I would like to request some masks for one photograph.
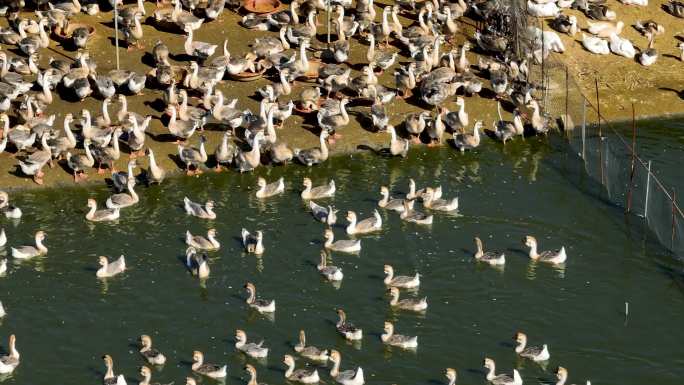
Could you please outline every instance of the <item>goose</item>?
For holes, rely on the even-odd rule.
[[[20,355],[16,347],[16,337],[13,333],[9,338],[9,353],[4,355],[0,356],[0,374],[7,374],[11,373],[19,366],[20,362]]]
[[[114,209],[115,208],[119,209],[129,207],[134,205],[139,202],[139,197],[134,189],[135,183],[135,178],[129,178],[127,183],[127,187],[128,193],[121,193],[115,194],[109,197],[106,202],[106,207],[110,209]]]
[[[340,371],[339,369],[341,362],[341,355],[337,350],[332,350],[330,354],[330,359],[333,363],[333,367],[330,372],[330,376],[334,378],[336,382],[345,385],[363,385],[365,382],[363,369],[358,366],[356,370],[352,370]]]
[[[205,148],[206,137],[201,135],[199,148],[187,147],[180,144],[178,146],[178,152],[180,160],[186,165],[186,169],[187,175],[193,175],[203,173],[199,166],[208,160],[208,155]]]
[[[349,99],[345,97],[339,102],[340,113],[331,115],[322,115],[320,111],[317,117],[319,126],[324,130],[333,133],[338,129],[345,126],[349,123],[350,119],[345,106],[349,103]]]
[[[568,372],[566,368],[562,367],[559,366],[555,372],[557,380],[556,385],[566,385],[567,380],[568,376]],[[587,380],[585,384],[587,385],[591,385],[591,382]]]
[[[474,255],[474,258],[478,261],[484,262],[493,265],[504,265],[506,261],[505,260],[505,253],[497,251],[493,252],[492,251],[486,252],[483,249],[483,245],[481,240],[478,236],[474,238],[476,244],[477,250]]]
[[[213,200],[209,200],[203,205],[192,201],[188,198],[184,197],[183,201],[185,210],[187,215],[189,215],[204,219],[216,219],[216,214],[213,210],[215,204]]]
[[[329,135],[329,132],[325,130],[321,130],[319,137],[319,146],[306,149],[295,149],[294,154],[297,159],[300,163],[309,167],[316,164],[319,164],[327,160],[329,155],[328,149],[326,141]]]
[[[317,269],[321,275],[325,277],[328,281],[337,282],[343,280],[343,273],[341,269],[336,266],[328,265],[327,262],[327,253],[323,250],[320,255],[320,262],[317,266]]]
[[[117,260],[110,263],[105,256],[99,256],[98,260],[101,267],[97,270],[96,275],[99,278],[109,278],[124,272],[126,268],[124,256],[122,254]]]
[[[404,209],[403,200],[401,199],[391,199],[388,187],[384,186],[381,186],[380,191],[382,198],[378,202],[378,206],[385,209],[401,213]]]
[[[139,352],[148,363],[154,365],[162,365],[166,362],[166,358],[159,350],[152,348],[152,338],[148,335],[141,335],[139,339],[141,346]]]
[[[4,259],[0,260],[0,276],[5,275],[7,271],[7,259]]]
[[[387,131],[390,135],[390,147],[389,145],[390,154],[394,156],[400,156],[405,158],[407,156],[410,144],[409,140],[397,137],[395,127],[391,125],[387,125],[386,128]]]
[[[104,362],[107,369],[103,381],[103,385],[126,385],[126,381],[124,375],[120,373],[117,377],[114,373],[113,366],[113,358],[109,355],[104,355],[102,358]]]
[[[373,127],[379,131],[385,130],[389,123],[389,117],[385,109],[384,104],[377,96],[377,89],[375,85],[368,86],[374,95],[374,101],[371,107],[370,111],[371,119]]]
[[[420,143],[419,135],[425,130],[426,124],[426,118],[429,117],[429,113],[426,111],[419,113],[415,113],[408,115],[405,121],[405,127],[407,132],[412,136],[414,143]]]
[[[647,49],[641,51],[639,55],[638,59],[641,65],[645,66],[649,66],[654,64],[658,57],[658,52],[654,47],[654,43],[655,35],[651,34],[649,37],[649,41]]]
[[[260,165],[260,160],[261,156],[260,149],[260,142],[264,140],[264,136],[263,132],[257,132],[252,139],[252,146],[251,150],[246,152],[244,151],[239,152],[235,160],[236,165],[238,170],[241,172],[249,171],[253,170]]]
[[[607,38],[614,34],[619,35],[622,31],[624,26],[624,22],[619,21],[615,24],[608,22],[602,21],[592,22],[588,20],[587,21],[588,26],[587,31],[590,33],[598,37]]]
[[[165,170],[157,165],[154,154],[152,149],[148,148],[146,151],[149,161],[149,168],[147,169],[146,176],[149,183],[155,183],[160,184],[163,180],[165,176]]]
[[[427,131],[430,141],[428,146],[441,145],[443,137],[445,130],[445,126],[442,117],[447,110],[444,108],[438,108],[438,112],[435,117],[431,124],[427,127]]]
[[[405,221],[423,225],[431,225],[433,221],[433,216],[422,213],[413,209],[414,201],[410,200],[404,200],[404,210],[400,214],[400,219]]]
[[[306,346],[306,335],[304,330],[300,330],[299,335],[299,341],[294,347],[295,352],[304,357],[313,361],[328,362],[329,358],[328,350],[322,350],[314,346]]]
[[[458,197],[449,200],[439,199],[434,199],[435,191],[432,187],[427,187],[424,194],[423,199],[423,207],[433,210],[447,212],[452,212],[458,210],[459,202]]]
[[[302,24],[289,25],[287,28],[286,35],[289,42],[296,45],[298,44],[301,45],[302,43],[315,36],[316,32],[315,11],[310,11],[307,16],[306,23]]]
[[[383,269],[384,271],[385,277],[383,281],[386,286],[393,287],[409,289],[416,288],[420,286],[420,276],[417,272],[414,276],[394,276],[394,270],[392,266],[386,264]]]
[[[348,211],[346,218],[349,223],[346,228],[347,234],[351,235],[360,234],[364,234],[378,231],[382,229],[382,219],[378,211],[374,209],[373,217],[367,218],[357,222],[357,214],[353,211]]]
[[[396,308],[398,309],[419,312],[426,310],[428,306],[427,301],[427,296],[419,299],[399,299],[400,291],[398,287],[390,287],[389,290],[391,297],[389,304],[392,308]]]
[[[495,375],[495,363],[493,359],[489,358],[484,358],[484,366],[488,371],[486,375],[486,380],[495,385],[522,385],[523,383],[522,379],[519,373],[516,369],[513,369],[513,377],[506,374]]]
[[[208,257],[204,252],[202,255],[198,255],[197,251],[194,247],[190,246],[186,250],[186,260],[185,264],[188,269],[192,275],[196,276],[201,279],[205,279],[209,277],[210,273],[208,262]]]
[[[256,288],[254,284],[248,281],[244,286],[248,293],[248,297],[245,302],[252,308],[256,310],[260,313],[273,313],[276,311],[276,307],[275,300],[269,300],[261,299],[256,297]]]
[[[0,191],[0,211],[3,211],[5,213],[5,217],[11,219],[19,219],[23,214],[20,208],[16,206],[10,205],[9,200],[9,194],[5,191]]]
[[[628,39],[624,38],[620,38],[617,34],[614,33],[609,36],[609,47],[612,52],[617,55],[632,59],[636,56],[636,52],[632,44]]]
[[[589,5],[585,8],[583,10],[587,16],[591,18],[596,20],[607,21],[611,21],[616,19],[616,12],[610,9],[604,4],[599,4],[589,3]]]
[[[516,108],[513,113],[514,114],[513,121],[504,121],[501,112],[501,105],[500,102],[497,103],[498,121],[493,122],[494,136],[505,145],[506,142],[516,136],[520,136],[524,138],[524,125],[522,120],[522,116],[519,110]]]
[[[259,176],[257,183],[258,187],[259,187],[255,194],[257,198],[263,199],[272,197],[283,193],[285,186],[283,176],[276,181],[271,183],[267,183],[265,179]]]
[[[177,119],[177,112],[175,108],[170,108],[166,110],[170,115],[170,119],[168,125],[169,132],[174,136],[180,139],[187,140],[192,136],[199,125],[199,121],[185,121]]]
[[[41,142],[42,149],[34,152],[28,156],[25,160],[19,162],[20,168],[25,175],[32,176],[35,183],[42,185],[43,183],[43,174],[42,169],[45,164],[49,162],[52,164],[52,155],[51,150],[47,143],[48,133],[42,135]]]
[[[445,376],[447,377],[448,381],[448,385],[456,385],[457,375],[456,369],[452,368],[446,368],[445,371]]]
[[[82,134],[85,139],[89,139],[91,142],[100,147],[107,147],[111,142],[113,138],[114,131],[115,130],[111,127],[98,128],[92,125],[91,120],[91,115],[89,110],[83,109],[82,112]]]
[[[284,375],[287,380],[300,383],[307,384],[317,383],[320,381],[318,373],[316,369],[312,371],[308,371],[304,369],[295,370],[295,365],[294,358],[290,355],[284,355],[283,363],[288,367]]]
[[[304,189],[300,195],[303,200],[308,200],[330,198],[335,195],[336,189],[335,181],[331,179],[328,184],[314,187],[312,187],[312,183],[311,178],[305,177],[302,182]]]
[[[220,249],[220,242],[215,238],[217,234],[216,230],[212,228],[207,231],[207,236],[206,238],[202,236],[198,235],[193,236],[190,231],[186,231],[186,235],[185,240],[186,244],[200,250],[214,251]]]
[[[120,208],[109,208],[105,209],[97,210],[97,202],[93,199],[87,199],[87,206],[89,209],[85,216],[86,220],[93,222],[114,221],[119,219],[120,215]]]
[[[341,334],[346,340],[353,341],[357,341],[363,339],[363,333],[362,329],[358,328],[351,323],[347,322],[346,317],[346,313],[341,309],[337,309],[338,321],[336,324],[336,328],[339,334]],[[332,351],[331,353],[331,360],[332,358]]]
[[[532,260],[554,264],[563,264],[567,260],[567,256],[564,246],[560,250],[550,251],[552,250],[539,252],[537,250],[537,241],[535,237],[529,235],[525,237],[525,244],[530,250],[528,255]]]
[[[670,2],[666,4],[663,5],[664,9],[669,13],[674,16],[680,18],[684,18],[684,2],[679,1],[675,0],[670,0]]]
[[[1,229],[0,230],[0,247],[4,247],[7,243],[7,237],[4,228],[3,228]],[[5,272],[6,270],[6,265],[5,267]]]
[[[221,171],[221,165],[229,164],[233,162],[234,159],[237,154],[238,150],[237,146],[230,140],[232,136],[232,132],[228,130],[224,132],[221,141],[215,152],[216,166],[216,171]]]
[[[185,53],[190,56],[196,57],[200,60],[205,60],[209,57],[213,55],[218,45],[211,44],[204,42],[197,41],[193,41],[193,30],[190,28],[186,28],[185,31],[187,35],[184,45]]]
[[[250,379],[247,384],[248,385],[265,385],[267,384],[257,382],[257,372],[254,366],[253,366],[249,364],[245,364],[245,371],[249,373],[250,377]],[[223,1],[225,0],[220,0]]]
[[[188,106],[188,95],[186,90],[180,90],[179,95],[181,99],[181,103],[178,110],[177,118],[184,121],[196,121],[200,122],[200,126],[203,126],[203,120],[206,120],[206,116],[208,115],[208,111],[202,108],[192,106]]]
[[[324,247],[329,250],[334,251],[348,253],[358,253],[361,249],[361,240],[342,240],[334,241],[334,232],[330,229],[326,229],[324,233],[325,242]]]
[[[39,256],[47,254],[48,250],[42,243],[45,239],[46,235],[44,231],[37,231],[34,237],[35,241],[35,246],[19,246],[11,248],[11,254],[13,258],[20,259],[28,259]]]
[[[397,89],[402,92],[398,96],[399,98],[406,99],[412,95],[412,91],[416,86],[416,78],[415,74],[416,64],[415,62],[411,62],[408,66],[397,69],[394,73],[395,84]]]
[[[384,332],[381,336],[381,341],[385,344],[398,347],[405,349],[413,349],[417,348],[418,344],[418,336],[407,336],[399,334],[394,334],[394,325],[390,322],[386,321],[383,328]]]
[[[412,201],[416,199],[423,199],[426,193],[427,189],[428,188],[424,188],[417,191],[415,181],[411,178],[409,181],[409,191],[406,195],[406,200]],[[434,194],[433,199],[440,199],[442,196],[442,190],[441,186],[437,186],[439,187],[433,188]]]
[[[329,226],[333,226],[336,222],[337,218],[336,215],[338,211],[331,206],[325,207],[321,206],[317,204],[313,201],[309,201],[309,206],[313,217],[317,220],[321,222],[325,223]]]
[[[684,42],[680,43],[679,43],[677,47],[681,50],[680,57],[680,61],[684,62]]]
[[[249,356],[255,358],[266,358],[268,354],[269,349],[262,346],[264,341],[262,341],[259,343],[247,343],[247,336],[245,331],[238,329],[235,332],[235,348]]]
[[[90,150],[98,166],[98,174],[103,174],[104,172],[103,166],[108,166],[113,172],[115,163],[120,157],[119,137],[122,135],[122,129],[118,127],[113,131],[111,141],[112,147],[95,147]]]
[[[150,122],[152,118],[151,116],[147,116],[145,120],[145,125],[142,127],[139,126],[136,119],[132,115],[127,119],[130,126],[127,130],[127,136],[128,134],[127,142],[130,152],[129,159],[133,159],[143,155],[144,154],[145,134],[146,129]]]
[[[11,142],[16,148],[18,152],[25,150],[33,146],[37,135],[35,132],[32,132],[23,126],[16,126],[7,132],[9,142]]]
[[[483,125],[482,121],[477,121],[474,126],[472,134],[464,133],[460,134],[456,134],[453,139],[454,141],[454,146],[463,153],[466,150],[471,150],[477,148],[480,144],[481,137],[479,132]]]
[[[521,332],[517,332],[515,338],[517,344],[515,348],[515,352],[521,357],[530,359],[537,362],[549,360],[550,356],[549,350],[547,345],[545,344],[541,347],[527,347],[527,338],[526,334]]]
[[[606,40],[596,37],[588,36],[583,33],[582,36],[582,46],[590,52],[596,54],[606,55],[610,53],[608,42]]]
[[[204,362],[204,356],[202,352],[198,351],[193,351],[193,362],[191,366],[192,371],[201,375],[212,378],[217,379],[221,379],[227,377],[227,365],[221,366]]]
[[[253,236],[246,228],[242,228],[241,233],[241,237],[243,246],[246,252],[251,253],[258,255],[262,255],[265,249],[263,245],[263,231],[256,231]]]
[[[140,375],[144,378],[140,381],[138,385],[160,385],[162,384],[156,383],[151,383],[152,372],[150,368],[146,366],[141,366],[140,369]]]
[[[560,13],[560,9],[555,2],[542,3],[538,3],[532,0],[527,0],[527,11],[531,16],[543,18],[548,17],[557,17]]]
[[[568,15],[559,14],[550,24],[552,28],[562,33],[565,33],[571,36],[575,36],[578,31],[577,18],[575,15],[566,16]]]

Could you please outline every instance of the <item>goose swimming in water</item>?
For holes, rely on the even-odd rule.
[[[562,367],[559,366],[556,371],[556,375],[557,381],[555,385],[566,385],[567,380],[568,376],[568,372],[566,368]],[[591,382],[587,380],[585,384],[586,385],[591,385]]]
[[[15,206],[10,205],[9,200],[9,194],[4,191],[0,191],[0,211],[3,211],[6,217],[10,219],[17,219],[21,218],[23,214],[20,208]]]
[[[105,256],[100,256],[98,260],[101,267],[97,270],[96,275],[99,278],[109,278],[124,272],[126,268],[124,255],[122,255],[115,261],[109,262]]]
[[[264,340],[259,343],[248,343],[246,334],[243,330],[237,329],[235,332],[235,348],[249,356],[255,358],[266,358],[268,354],[268,348],[262,347]]]
[[[349,253],[358,253],[361,249],[361,240],[342,240],[334,241],[334,232],[330,229],[326,229],[324,233],[325,242],[324,247],[329,250],[340,252]]]
[[[428,306],[427,301],[427,296],[420,299],[399,299],[400,293],[399,288],[395,287],[390,287],[389,290],[391,297],[389,304],[392,308],[396,308],[398,309],[419,312],[426,310]]]
[[[434,199],[435,191],[432,187],[427,187],[423,196],[423,207],[436,211],[451,212],[458,210],[459,204],[458,196],[450,200],[440,199]]]
[[[9,353],[4,355],[0,356],[0,374],[6,374],[11,373],[19,366],[20,362],[20,355],[16,347],[16,338],[13,333],[9,338],[9,347],[8,349]]]
[[[391,199],[388,187],[382,185],[380,189],[380,194],[382,195],[382,199],[378,202],[378,206],[385,209],[401,213],[404,209],[403,200],[401,199]]]
[[[330,372],[330,376],[334,378],[336,382],[337,382],[343,385],[363,385],[365,382],[363,369],[359,367],[355,370],[340,371],[341,358],[341,354],[336,350],[332,350],[330,354],[330,359],[333,363],[333,367]]]
[[[246,252],[255,254],[259,255],[263,254],[264,250],[263,241],[263,231],[257,231],[253,236],[247,229],[243,228],[241,231],[242,244]]]
[[[529,235],[525,237],[525,246],[530,247],[529,256],[532,260],[554,264],[561,264],[565,263],[567,259],[567,255],[564,247],[558,250],[552,251],[551,250],[547,251],[537,252],[537,241],[535,237]]]
[[[347,234],[351,235],[360,234],[364,234],[373,232],[378,231],[382,229],[382,219],[378,211],[374,209],[373,217],[367,218],[357,222],[357,217],[355,211],[348,211],[346,218],[349,223],[346,229]]]
[[[522,379],[519,373],[516,369],[513,369],[513,375],[512,377],[506,374],[495,375],[495,363],[493,359],[489,358],[484,358],[484,366],[488,371],[486,375],[487,381],[494,385],[522,385],[523,383]]]
[[[227,375],[227,365],[220,366],[218,365],[208,363],[204,363],[204,356],[202,352],[198,351],[193,351],[193,362],[191,366],[192,371],[201,375],[217,379],[225,378]]]
[[[315,369],[312,371],[308,371],[304,369],[299,369],[295,370],[295,365],[294,358],[290,355],[284,355],[283,363],[288,367],[284,375],[287,380],[300,383],[307,384],[318,383],[320,380],[317,370]]]
[[[119,209],[129,207],[134,205],[139,202],[139,197],[134,189],[135,183],[135,178],[132,177],[128,179],[127,185],[128,193],[121,193],[115,194],[109,197],[106,202],[106,207],[110,209]]]
[[[299,341],[294,347],[295,352],[304,357],[313,361],[327,362],[329,358],[328,350],[322,350],[314,346],[306,346],[306,335],[304,330],[300,330],[299,335]]]
[[[445,371],[445,376],[447,377],[448,381],[448,385],[456,385],[457,375],[456,369],[452,368],[446,368]]]
[[[214,211],[214,200],[208,200],[203,207],[200,203],[193,202],[188,198],[184,196],[184,207],[186,214],[194,216],[199,218],[206,219],[216,219],[216,215]]]
[[[260,299],[256,297],[256,288],[254,284],[250,282],[247,282],[244,287],[248,293],[248,297],[245,302],[252,308],[256,310],[260,313],[271,313],[275,312],[276,308],[275,300],[268,300]]]
[[[140,340],[141,347],[139,351],[142,356],[146,359],[149,364],[156,365],[162,365],[166,362],[166,358],[159,350],[152,348],[152,338],[148,335],[141,335],[139,340]]]
[[[4,247],[7,243],[7,237],[4,228],[3,228],[1,229],[0,230],[0,247]]]
[[[517,332],[515,338],[517,344],[515,348],[515,352],[521,357],[530,359],[537,362],[541,361],[545,361],[549,360],[550,356],[549,350],[547,345],[545,344],[541,347],[533,346],[527,347],[527,335],[521,332]]]
[[[393,287],[408,289],[416,288],[420,286],[420,275],[421,274],[417,273],[413,276],[394,276],[394,270],[392,266],[386,264],[383,269],[384,271],[385,277],[383,281],[386,286]]]
[[[35,246],[25,246],[11,247],[11,253],[12,257],[18,259],[28,259],[42,255],[47,254],[48,250],[42,243],[46,236],[45,232],[41,231],[37,231],[35,235]]]
[[[321,199],[333,197],[336,191],[336,186],[334,180],[331,179],[327,185],[312,187],[312,182],[310,178],[306,177],[303,180],[304,189],[300,194],[303,200]]]
[[[185,263],[186,267],[190,271],[192,275],[196,276],[201,279],[205,279],[209,277],[210,273],[210,269],[208,263],[208,256],[204,253],[198,256],[197,250],[191,246],[186,249],[186,259]]]
[[[394,334],[394,325],[390,322],[386,321],[384,324],[384,332],[381,336],[381,341],[385,344],[402,348],[407,349],[413,349],[417,348],[418,344],[418,336],[407,336],[399,334]]]
[[[268,184],[264,178],[260,177],[259,176],[257,184],[259,188],[256,192],[256,197],[261,199],[268,198],[284,193],[285,184],[284,186],[284,178],[282,177],[276,181]]]
[[[215,229],[212,228],[207,231],[207,236],[206,238],[202,236],[198,235],[193,236],[190,231],[186,231],[186,244],[200,250],[214,251],[219,249],[221,245],[215,237],[217,233]]]
[[[329,226],[332,226],[336,223],[337,217],[336,215],[339,210],[333,208],[332,206],[324,207],[317,204],[313,201],[309,201],[309,205],[312,214],[314,218],[318,221],[325,223]]]
[[[504,265],[506,261],[505,256],[503,252],[485,252],[483,249],[483,245],[481,239],[478,237],[474,237],[477,249],[473,257],[478,261],[479,261],[493,265]]]
[[[363,339],[363,333],[362,329],[358,328],[351,323],[347,322],[346,317],[346,313],[341,309],[337,309],[338,321],[336,327],[337,331],[346,339],[350,341],[355,341]]]
[[[109,208],[105,209],[97,210],[97,202],[93,199],[88,199],[87,204],[89,210],[86,214],[85,218],[89,221],[93,222],[114,221],[119,219],[120,215],[120,208]]]
[[[104,355],[102,358],[104,362],[107,369],[103,381],[103,385],[126,385],[125,378],[123,374],[119,374],[118,376],[114,374],[113,365],[113,358],[109,355]]]
[[[325,277],[327,280],[335,282],[343,280],[343,273],[341,269],[336,266],[328,265],[327,262],[327,254],[325,251],[321,251],[320,256],[320,262],[317,266],[317,269],[321,275]]]
[[[431,225],[433,221],[433,215],[428,215],[417,211],[413,209],[413,206],[415,201],[411,200],[404,200],[404,210],[400,214],[400,218],[405,221],[414,223],[422,225]]]

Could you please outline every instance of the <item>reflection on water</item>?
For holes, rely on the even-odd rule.
[[[19,222],[2,221],[10,243],[1,253],[7,254],[10,246],[28,243],[37,229],[48,231],[48,256],[10,265],[7,276],[0,279],[0,297],[9,312],[1,325],[0,344],[12,333],[17,335],[22,364],[7,384],[39,384],[47,377],[58,383],[99,383],[103,370],[99,357],[105,352],[116,358],[116,370],[135,383],[141,360],[130,339],[143,333],[155,335],[155,346],[166,354],[169,363],[154,375],[154,381],[183,383],[193,350],[202,350],[212,362],[228,364],[230,385],[244,384],[242,368],[247,361],[257,366],[260,382],[283,383],[282,355],[288,353],[300,328],[319,347],[340,350],[344,368],[363,366],[368,383],[387,385],[440,381],[445,366],[459,369],[459,383],[483,383],[482,356],[494,357],[502,373],[518,366],[527,384],[553,380],[551,370],[560,364],[569,369],[572,379],[590,378],[596,383],[679,385],[684,369],[676,360],[682,349],[676,336],[684,320],[684,298],[672,294],[670,277],[660,265],[653,264],[638,240],[632,240],[614,209],[577,192],[553,164],[559,157],[539,138],[502,145],[486,142],[477,152],[459,154],[450,149],[412,151],[408,159],[384,159],[365,154],[335,157],[322,166],[308,169],[291,166],[259,170],[260,174],[221,174],[169,180],[162,187],[140,188],[141,204],[123,211],[119,222],[92,224],[84,220],[86,198],[103,202],[111,193],[103,189],[72,188],[16,194],[11,198],[26,214]],[[314,220],[299,195],[302,178],[310,177],[316,186],[334,177],[339,190],[333,199],[321,202],[368,217],[376,206],[380,185],[387,185],[393,197],[402,197],[412,177],[419,187],[442,185],[445,198],[459,197],[461,206],[457,215],[436,214],[432,227],[402,222],[396,213],[382,211],[383,231],[362,238],[362,251],[357,255],[331,253],[328,262],[344,270],[344,281],[330,284],[317,271],[325,225]],[[423,313],[392,311],[382,275],[384,264],[391,264],[398,273],[421,272],[421,289],[412,292],[402,291],[401,298],[428,298],[429,308]],[[211,276],[204,281],[192,276],[184,266],[184,233],[203,234],[214,226],[222,249],[209,253]],[[566,245],[570,259],[562,268],[531,262],[519,242],[527,233],[544,238],[549,249]],[[550,344],[552,358],[547,367],[515,360],[509,338],[517,329],[528,333],[532,345]],[[234,351],[232,333],[237,327],[263,340],[271,350],[267,363],[252,360]],[[379,339],[384,321],[391,321],[402,334],[419,336],[420,345],[415,352],[386,347]],[[472,261],[474,236],[486,237],[486,249],[506,251],[507,264],[499,269]],[[126,255],[127,272],[106,280],[95,279],[96,257]],[[218,218],[213,222],[187,216],[180,205],[184,196],[196,201],[215,200]],[[246,306],[243,285],[248,280],[257,285],[259,297],[277,300],[276,315],[259,313]],[[344,308],[351,322],[364,330],[363,342],[346,342],[335,331],[336,308]],[[265,253],[261,257],[245,254],[239,238],[241,227],[264,230]],[[265,201],[254,197],[257,176],[273,180],[283,176],[287,184],[285,194]],[[627,325],[617,308],[628,299],[632,308]],[[342,217],[334,229],[338,239],[347,238]],[[326,370],[319,371],[324,383],[333,383]]]

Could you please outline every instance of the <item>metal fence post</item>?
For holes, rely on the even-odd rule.
[[[581,155],[583,160],[586,160],[585,156],[586,142],[585,144],[586,136],[586,100],[583,96],[582,99],[582,127],[581,134],[582,146],[582,150]]]
[[[644,217],[647,222],[648,220],[647,216],[648,212],[648,208],[649,198],[650,188],[651,168],[651,162],[649,159],[648,164],[647,174],[646,189],[645,198],[644,213]]]

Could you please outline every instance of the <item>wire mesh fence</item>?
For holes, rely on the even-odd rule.
[[[548,57],[543,63],[531,67],[530,76],[532,83],[541,85],[541,101],[546,115],[562,132],[569,146],[579,160],[583,163],[586,173],[602,185],[607,199],[631,214],[642,217],[659,242],[665,247],[680,257],[684,256],[684,214],[678,204],[675,192],[668,189],[656,176],[650,162],[639,157],[634,148],[632,138],[626,138],[604,120],[597,107],[599,103],[592,103],[572,77],[565,65],[553,57]]]

